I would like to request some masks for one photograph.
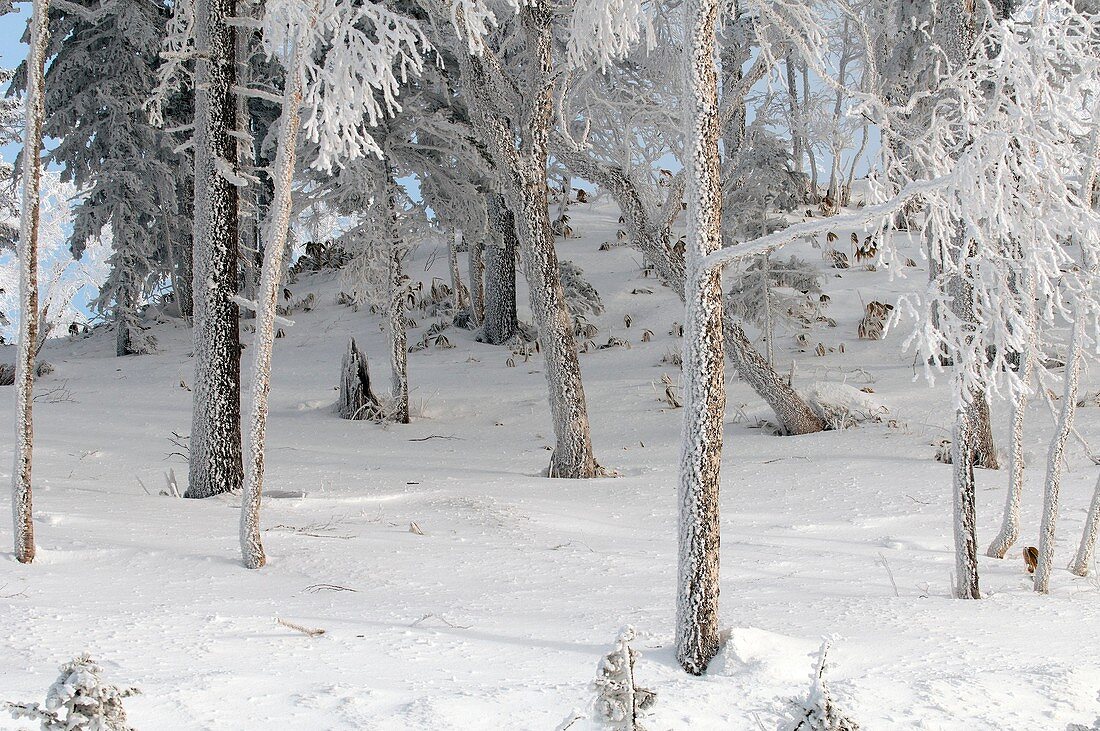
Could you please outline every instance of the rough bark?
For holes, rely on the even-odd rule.
[[[1047,593],[1053,566],[1062,467],[1064,459],[1065,447],[1072,430],[1076,409],[1083,348],[1084,330],[1087,320],[1086,306],[1078,302],[1071,331],[1071,340],[1065,370],[1063,394],[1058,422],[1048,451],[1047,468],[1038,549],[1039,555],[1034,577],[1034,590],[1041,593]]]
[[[372,390],[367,356],[358,347],[354,339],[350,339],[348,349],[342,359],[338,401],[335,406],[335,411],[343,420],[373,420],[383,417],[382,405]]]
[[[14,551],[15,559],[22,563],[31,563],[35,556],[32,502],[33,417],[32,409],[39,322],[37,273],[40,200],[42,131],[44,120],[44,65],[48,34],[48,4],[46,0],[34,0],[32,11],[29,55],[27,61],[25,124],[22,157],[22,200],[17,255],[20,265],[19,295],[20,299],[20,316],[17,357],[15,367],[15,439],[12,498]]]
[[[699,261],[721,247],[721,182],[718,140],[717,72],[714,60],[718,0],[688,0],[684,10],[688,36],[685,52],[689,108],[688,165],[688,238],[686,253],[688,268],[683,369],[684,416],[679,473],[679,552],[676,644],[677,658],[684,671],[701,675],[718,650],[719,548],[719,494],[723,420],[725,403],[721,268],[699,276]]]
[[[195,118],[194,141],[195,181],[194,261],[194,348],[195,370],[189,482],[185,497],[202,498],[238,489],[243,476],[240,413],[240,354],[237,306],[230,299],[238,289],[238,190],[217,170],[218,165],[236,165],[238,148],[231,134],[236,123],[236,100],[230,90],[234,80],[234,31],[225,21],[235,14],[235,0],[195,0],[195,39],[199,54],[195,64]]]
[[[491,224],[494,234],[485,251],[485,313],[481,336],[484,342],[496,345],[510,342],[518,333],[518,320],[516,308],[515,265],[517,242],[514,216],[499,194],[490,198]]]
[[[303,46],[296,43],[291,55],[282,108],[282,122],[272,175],[275,185],[275,194],[264,236],[265,250],[257,293],[256,336],[253,343],[252,398],[250,407],[248,464],[244,479],[240,523],[240,539],[243,562],[247,568],[258,569],[266,564],[259,526],[265,463],[265,447],[273,345],[279,297],[286,268],[287,237],[291,220],[292,190],[303,87]]]
[[[458,249],[463,240],[462,232],[456,232],[449,245],[448,256],[449,265],[453,294],[453,302],[454,312],[458,313],[467,308],[467,302],[468,292],[462,280],[458,258]]]

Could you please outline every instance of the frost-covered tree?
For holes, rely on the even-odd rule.
[[[653,691],[636,686],[635,666],[639,653],[629,645],[637,636],[634,627],[628,625],[619,632],[614,649],[600,660],[594,685],[597,695],[594,706],[597,718],[611,731],[646,731],[641,722],[646,711],[656,703],[656,695]]]
[[[19,291],[21,310],[15,380],[15,441],[12,490],[14,553],[20,563],[32,563],[35,553],[32,509],[33,389],[38,338],[38,247],[42,166],[41,157],[44,117],[44,67],[48,35],[48,0],[35,0],[33,4],[29,38],[30,48],[26,65],[26,104],[21,173],[22,191],[19,237],[16,253],[20,267]]]
[[[106,682],[102,677],[102,668],[85,653],[60,667],[60,675],[47,691],[45,703],[7,704],[13,718],[22,718],[40,722],[41,731],[134,731],[127,721],[123,699],[141,693],[136,687],[118,687]]]
[[[150,292],[163,282],[171,282],[177,303],[190,301],[191,283],[179,275],[190,271],[191,239],[191,175],[186,158],[177,151],[168,133],[152,123],[142,109],[156,86],[160,60],[158,51],[166,33],[168,7],[151,0],[123,0],[110,6],[109,12],[93,12],[91,4],[57,10],[52,14],[53,38],[46,81],[46,134],[59,142],[48,152],[48,159],[62,166],[64,178],[80,188],[69,244],[75,257],[83,256],[86,242],[99,236],[103,227],[110,227],[113,250],[110,272],[92,305],[97,311],[109,315],[117,329],[117,355],[147,352],[156,346],[141,324],[140,306]],[[183,124],[190,110],[187,95],[175,94],[166,106],[169,125]]]
[[[684,56],[688,105],[687,170],[688,239],[686,249],[686,304],[683,367],[684,420],[679,467],[679,551],[676,647],[678,662],[689,673],[702,674],[718,649],[719,541],[719,495],[722,434],[725,400],[721,269],[700,270],[702,259],[721,248],[721,184],[719,146],[717,70],[715,60],[715,36],[719,5],[717,0],[690,0],[684,4],[684,18],[687,34]]]

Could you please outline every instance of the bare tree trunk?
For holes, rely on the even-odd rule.
[[[819,175],[817,158],[809,137],[807,126],[811,113],[810,81],[809,80],[808,65],[803,58],[800,63],[803,86],[802,113],[800,125],[803,139],[803,146],[808,157],[811,171],[809,185],[810,201],[814,203],[818,202],[819,198],[818,186],[819,182]]]
[[[407,291],[406,278],[403,270],[404,248],[401,241],[397,219],[397,185],[387,165],[386,190],[386,212],[388,228],[390,297],[389,304],[389,320],[391,340],[391,390],[392,404],[389,419],[398,423],[410,423],[407,366],[407,338],[405,316],[405,304]]]
[[[1094,552],[1098,534],[1100,534],[1100,479],[1098,479],[1088,511],[1085,526],[1079,547],[1074,559],[1069,566],[1071,572],[1079,576],[1087,576],[1093,561]]]
[[[350,339],[348,349],[341,361],[341,376],[338,401],[335,406],[335,411],[343,420],[373,420],[384,416],[383,408],[372,389],[367,356],[359,349],[354,339]]]
[[[273,172],[275,194],[264,238],[266,244],[257,295],[256,337],[253,343],[252,394],[249,441],[248,466],[244,479],[240,523],[240,539],[243,561],[247,568],[258,569],[265,565],[266,558],[260,534],[260,515],[265,463],[265,446],[273,346],[278,300],[286,268],[286,244],[291,218],[292,190],[303,87],[303,45],[295,39],[289,63],[281,115],[282,120]]]
[[[12,493],[14,554],[19,563],[31,563],[35,556],[34,533],[32,512],[33,392],[38,335],[38,282],[37,278],[40,201],[42,131],[44,120],[44,65],[48,34],[48,0],[36,0],[33,4],[30,34],[30,50],[26,65],[27,71],[25,119],[22,159],[22,197],[17,255],[20,265],[20,318],[15,379],[16,402],[15,417],[15,440]]]
[[[1048,593],[1054,557],[1056,528],[1059,505],[1060,481],[1066,443],[1072,431],[1077,401],[1081,363],[1084,347],[1085,329],[1088,316],[1086,305],[1080,301],[1076,303],[1064,379],[1064,389],[1060,414],[1048,454],[1046,479],[1038,549],[1039,555],[1034,578],[1034,590],[1041,593]]]
[[[485,285],[485,315],[481,338],[487,343],[497,345],[509,342],[518,333],[518,321],[516,308],[515,265],[517,241],[514,217],[501,196],[493,194],[490,198],[490,227],[494,232],[485,251],[486,266]]]
[[[189,484],[184,497],[203,498],[240,488],[243,475],[240,412],[240,353],[237,306],[231,299],[238,287],[238,190],[217,169],[218,164],[237,164],[237,144],[232,135],[236,120],[236,99],[231,90],[234,83],[234,31],[225,21],[235,15],[235,0],[195,0],[196,43],[194,160],[195,164],[194,279],[194,347],[195,371]]]
[[[714,61],[718,0],[687,0],[684,10],[689,39],[684,52],[689,105],[688,209],[687,278],[683,370],[684,415],[679,474],[679,553],[676,645],[678,662],[689,674],[702,674],[718,650],[719,548],[719,489],[725,401],[721,269],[701,275],[700,261],[721,247],[721,176],[718,143],[717,72]]]

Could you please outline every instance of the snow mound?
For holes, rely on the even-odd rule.
[[[875,395],[843,383],[827,382],[813,382],[802,391],[803,395],[817,414],[823,418],[832,429],[843,429],[865,421],[878,422],[889,412],[889,408],[880,401]]]
[[[815,643],[755,628],[732,628],[722,649],[709,668],[708,674],[744,678],[750,676],[758,683],[799,684],[805,680],[808,666],[808,656],[815,648]]]

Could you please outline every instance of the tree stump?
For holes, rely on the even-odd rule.
[[[341,368],[339,398],[334,408],[340,418],[350,420],[376,420],[382,418],[382,405],[371,390],[367,356],[358,348],[355,340],[351,338],[347,352],[343,356]]]

